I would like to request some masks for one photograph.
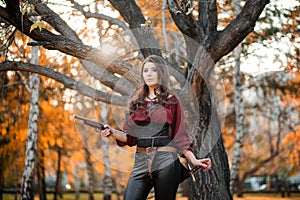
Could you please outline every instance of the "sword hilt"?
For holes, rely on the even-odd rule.
[[[189,173],[191,177],[193,182],[197,181],[196,180],[195,177],[195,173],[202,167],[200,166],[196,166],[192,168],[191,167],[188,163]]]

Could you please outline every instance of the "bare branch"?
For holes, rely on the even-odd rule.
[[[43,28],[41,32],[37,30],[29,31],[32,23],[28,18],[23,18],[23,26],[17,23],[20,21],[15,17],[11,17],[4,8],[2,10],[0,7],[0,15],[5,17],[6,20],[17,27],[20,31],[24,31],[25,34],[37,41],[38,42],[33,43],[29,43],[29,45],[41,45],[46,48],[52,50],[58,50],[69,55],[76,57],[82,60],[88,61],[95,64],[100,67],[96,67],[93,65],[85,65],[87,71],[93,76],[109,87],[113,89],[115,88],[114,82],[116,82],[120,80],[112,74],[117,73],[121,75],[127,74],[124,76],[129,82],[123,85],[123,89],[119,86],[117,92],[120,92],[122,94],[128,94],[128,89],[133,88],[130,82],[131,82],[136,86],[138,82],[137,79],[137,73],[136,69],[128,64],[124,63],[122,64],[119,60],[110,67],[110,66],[113,61],[109,59],[98,49],[82,44],[81,41],[73,40],[68,37],[61,35],[56,35]],[[102,68],[102,71],[105,71],[106,75],[107,76],[103,76],[103,74],[95,73],[95,70]],[[108,80],[113,77],[112,81]]]
[[[227,54],[233,50],[246,36],[254,30],[255,24],[262,11],[269,2],[269,0],[248,0],[239,14],[222,32],[220,32],[213,42],[211,47],[211,56],[216,63],[223,56]]]
[[[150,55],[154,54],[162,56],[161,55],[160,47],[158,42],[155,38],[153,33],[150,27],[148,26],[142,28],[142,25],[144,25],[146,21],[146,20],[140,9],[137,5],[135,1],[136,0],[121,0],[123,1],[115,0],[109,0],[112,6],[116,8],[124,19],[129,25],[129,28],[132,29],[132,32],[135,37],[138,44],[141,52],[144,57],[146,57]]]
[[[217,30],[218,21],[216,0],[212,0],[209,5],[208,12],[208,17],[209,21],[208,19],[207,34],[210,38],[211,37],[216,34]]]
[[[122,28],[131,38],[133,44],[137,47],[138,47],[138,43],[135,38],[131,30],[126,23],[122,21],[117,18],[114,18],[103,14],[87,12],[85,11],[84,10],[83,6],[76,2],[77,1],[71,0],[70,1],[74,6],[77,10],[78,10],[87,18],[93,18],[97,19],[104,20],[108,21],[110,24],[114,24]]]
[[[26,88],[29,93],[31,93],[31,90],[28,84],[27,83],[25,76],[19,71],[16,71],[17,73],[20,77],[22,81],[22,82]]]
[[[45,4],[40,1],[42,0],[29,0],[29,2],[35,6],[35,10],[37,11],[44,21],[48,22],[54,29],[63,35],[73,40],[74,41],[81,43],[81,41],[75,31],[72,30],[67,24],[64,20],[62,20],[60,16],[54,12]]]
[[[11,70],[15,71],[17,70],[22,71],[26,71],[36,73],[53,79],[61,83],[66,87],[70,89],[76,90],[79,93],[83,95],[91,98],[97,101],[100,101],[111,104],[125,106],[127,101],[128,97],[116,95],[109,94],[95,89],[81,82],[77,81],[72,78],[60,73],[53,70],[47,67],[43,67],[41,66],[28,63],[20,62],[6,61],[1,63],[0,64],[0,71],[7,71]]]
[[[211,0],[207,1],[198,1],[199,6],[198,10],[199,14],[199,22],[201,29],[202,37],[204,38],[206,34],[206,36],[211,37],[215,34],[217,30],[218,20],[217,21],[218,16],[216,2],[216,0]]]
[[[203,31],[201,31],[201,28],[197,22],[194,18],[192,14],[187,15],[187,14],[183,12],[179,13],[175,13],[172,11],[172,7],[171,3],[174,1],[167,1],[168,5],[168,8],[173,19],[176,25],[183,34],[192,38],[199,43],[201,43],[204,38],[205,35]]]
[[[84,11],[83,6],[73,0],[70,0],[71,3],[73,3],[74,7],[78,10],[87,18],[93,18],[105,20],[112,24],[118,25],[120,27],[126,31],[129,31],[130,29],[127,25],[127,24],[117,18],[114,18],[103,14],[95,13],[88,12]]]

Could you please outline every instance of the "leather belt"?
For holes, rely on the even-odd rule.
[[[150,178],[152,179],[152,164],[155,154],[159,151],[173,152],[176,153],[177,151],[178,150],[174,147],[166,146],[159,146],[155,147],[147,147],[145,148],[141,147],[137,147],[135,152],[145,154],[148,156],[147,163],[148,161],[148,173]]]
[[[137,146],[139,147],[146,148],[151,146],[155,147],[155,146],[159,147],[157,146],[167,146],[171,141],[169,137],[170,136],[154,136],[152,137],[138,137],[137,140]]]
[[[165,146],[161,146],[157,147],[149,147],[145,148],[141,147],[137,147],[136,150],[137,153],[150,154],[151,152],[160,151],[165,151],[170,152],[177,153],[177,149],[175,147]]]

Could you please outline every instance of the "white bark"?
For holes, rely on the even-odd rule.
[[[240,165],[242,152],[244,131],[244,124],[243,126],[244,118],[244,109],[243,105],[242,88],[242,78],[241,74],[240,69],[241,62],[240,57],[242,50],[242,45],[240,44],[234,49],[233,53],[235,58],[235,75],[234,92],[235,90],[234,97],[235,108],[236,120],[236,136],[234,145],[234,149],[231,168],[230,189],[231,194],[235,193],[234,192],[234,187],[235,183],[237,183],[239,176]],[[235,5],[235,13],[239,13],[240,9],[240,0],[237,0],[234,5]]]
[[[26,144],[26,150],[25,159],[24,172],[23,172],[21,189],[20,198],[23,199],[34,199],[33,194],[32,187],[34,175],[34,169],[35,157],[37,149],[37,134],[38,128],[39,106],[39,93],[40,79],[38,74],[30,74],[30,85],[29,83],[31,96],[30,105],[30,111],[28,123],[28,132]],[[34,46],[31,50],[31,58],[30,62],[34,64],[38,64],[38,60],[39,48]]]
[[[243,143],[242,139],[244,135],[244,128],[243,124],[244,120],[244,113],[243,102],[241,84],[240,60],[241,47],[240,44],[235,51],[234,49],[234,54],[236,59],[235,74],[235,80],[234,91],[235,89],[234,98],[235,107],[236,121],[236,135],[235,139],[233,156],[232,160],[231,171],[230,190],[233,195],[233,193],[234,185],[238,179],[239,173],[240,165],[242,150]]]

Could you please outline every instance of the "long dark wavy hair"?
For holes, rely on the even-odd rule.
[[[171,102],[168,101],[168,97],[174,94],[170,89],[170,85],[168,65],[162,57],[155,55],[150,55],[143,61],[141,70],[140,81],[141,79],[139,88],[135,94],[131,99],[130,103],[129,104],[129,113],[130,115],[136,111],[139,108],[143,106],[143,102],[145,98],[149,95],[149,89],[143,77],[143,73],[144,65],[149,62],[153,62],[156,67],[158,75],[158,87],[154,89],[155,94],[157,97],[158,106],[160,105],[161,106],[170,104]]]

